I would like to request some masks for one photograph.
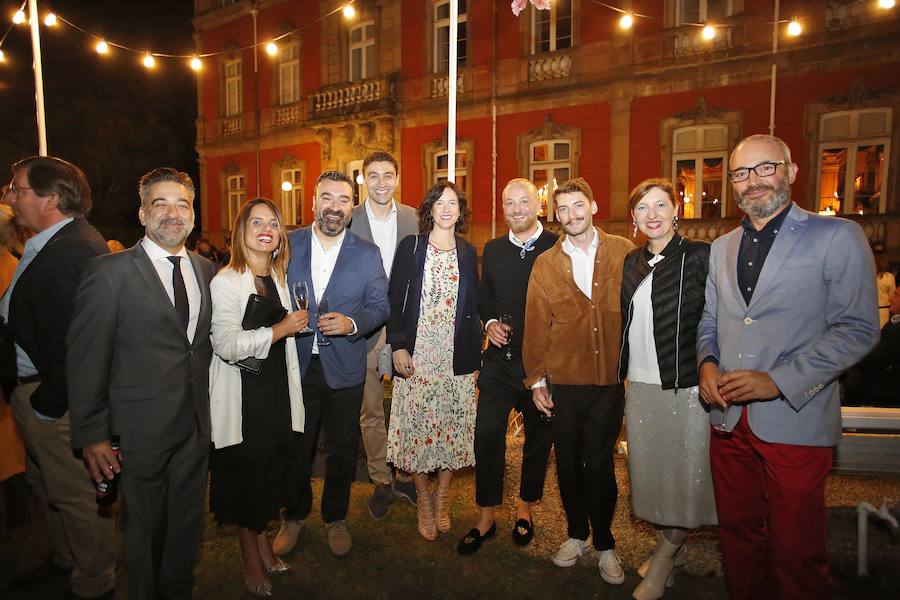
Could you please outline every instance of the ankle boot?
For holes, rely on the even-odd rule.
[[[682,543],[675,555],[673,559],[675,569],[682,568],[686,565],[686,543]],[[648,557],[640,566],[637,570],[637,574],[642,578],[646,576],[646,573],[652,559]],[[657,539],[663,535],[661,532],[657,534]],[[671,587],[671,584],[667,584],[667,587]]]
[[[637,600],[656,600],[663,597],[666,587],[670,587],[674,582],[674,557],[682,546],[670,543],[661,532],[658,536],[657,546],[652,556],[644,579],[634,591],[632,596]]]

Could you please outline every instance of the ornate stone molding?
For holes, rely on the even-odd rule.
[[[726,116],[726,110],[709,106],[703,96],[699,96],[696,105],[690,109],[674,115],[675,118],[685,121],[692,121],[696,123],[719,122]]]
[[[885,100],[896,92],[896,88],[892,86],[888,86],[879,88],[871,88],[866,82],[864,78],[860,77],[854,83],[851,88],[838,94],[833,95],[826,99],[825,104],[830,107],[845,106],[851,108],[856,108],[864,106],[872,102],[879,102]]]

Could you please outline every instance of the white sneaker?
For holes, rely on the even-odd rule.
[[[279,531],[273,541],[273,551],[276,556],[283,556],[290,552],[296,544],[301,529],[303,525],[303,520],[292,520],[287,519],[283,520]]]
[[[587,540],[582,540],[570,538],[562,544],[557,552],[552,558],[552,562],[559,567],[570,567],[576,564],[579,558],[590,550],[592,544]]]
[[[619,585],[625,581],[625,575],[621,565],[621,560],[613,548],[599,552],[599,566],[600,574],[603,580],[610,584]]]

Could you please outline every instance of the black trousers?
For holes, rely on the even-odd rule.
[[[286,511],[286,518],[294,520],[306,519],[312,509],[312,491],[310,483],[313,459],[320,427],[324,427],[326,438],[326,470],[321,507],[322,520],[327,523],[345,519],[348,511],[351,484],[354,478],[360,431],[359,419],[364,387],[363,383],[349,388],[333,389],[327,385],[320,361],[314,356],[302,381],[305,416],[305,431],[301,434],[295,434],[296,461],[299,466],[298,491],[298,505]]]
[[[121,487],[123,514],[123,540],[124,560],[127,570],[128,598],[140,600],[175,599],[190,599],[192,595],[194,561],[198,553],[203,525],[203,508],[206,489],[210,440],[195,429],[190,436],[174,447],[159,451],[126,451],[123,456]]]
[[[610,529],[618,493],[613,464],[614,447],[622,425],[624,406],[624,387],[620,384],[607,386],[581,385],[556,385],[553,389],[554,410],[556,417],[552,425],[553,439],[556,449],[559,486],[568,525],[568,538],[588,539],[589,527],[593,530],[593,545],[596,550],[614,549],[615,541]]]
[[[542,498],[547,465],[552,442],[552,428],[540,420],[539,414],[532,401],[532,393],[521,384],[525,376],[521,359],[515,356],[510,362],[497,357],[486,357],[478,379],[479,396],[478,400],[474,444],[476,463],[475,469],[476,483],[476,501],[479,506],[490,507],[502,504],[507,425],[510,412],[514,407],[523,413],[525,435],[519,495],[524,502],[535,502]]]

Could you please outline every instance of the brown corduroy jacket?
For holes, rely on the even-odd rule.
[[[602,386],[616,384],[622,325],[620,296],[624,259],[635,246],[626,238],[608,234],[597,228],[600,237],[597,249],[592,280],[592,296],[589,300],[578,288],[573,276],[571,259],[563,250],[563,243],[567,236],[561,236],[555,245],[537,258],[530,277],[526,305],[523,351],[523,361],[526,374],[524,384],[528,388],[545,376],[550,384],[593,385]]]

